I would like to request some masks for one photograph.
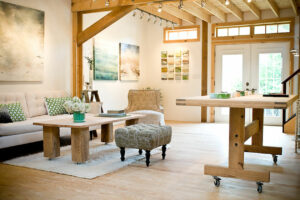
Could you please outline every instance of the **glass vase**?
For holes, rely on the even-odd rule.
[[[80,123],[85,122],[85,113],[78,112],[74,112],[73,115],[73,121],[76,123]]]

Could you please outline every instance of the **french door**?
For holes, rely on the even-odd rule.
[[[281,81],[288,76],[289,66],[289,43],[265,43],[263,44],[254,44],[232,45],[222,45],[216,46],[216,92],[228,92],[232,93],[237,90],[256,89],[256,93],[260,94],[274,92],[281,92],[282,86]],[[275,109],[266,109],[264,120],[265,124],[276,125],[281,125],[281,110]],[[215,113],[215,122],[228,122],[229,110],[228,108],[216,108]],[[252,117],[251,109],[246,109],[245,119],[248,123]]]

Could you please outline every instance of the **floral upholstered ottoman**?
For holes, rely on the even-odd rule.
[[[171,126],[162,126],[151,124],[137,124],[122,128],[118,128],[115,132],[115,140],[116,144],[120,149],[121,157],[121,161],[125,161],[125,148],[134,148],[139,149],[139,154],[142,155],[142,150],[146,150],[146,165],[149,166],[150,160],[150,151],[155,148],[162,146],[162,157],[164,160],[166,153],[165,155],[166,149],[166,145],[170,143],[172,135],[172,130]]]

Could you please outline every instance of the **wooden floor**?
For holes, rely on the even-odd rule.
[[[222,124],[170,123],[173,127],[173,138],[170,149],[167,150],[166,160],[161,160],[161,156],[157,154],[151,157],[151,163],[149,169],[143,164],[134,164],[112,173],[90,180],[36,170],[0,164],[0,199],[7,200],[28,199],[32,200],[39,199],[73,199],[102,199],[149,199],[153,200],[160,199],[189,199],[206,199],[210,200],[221,199],[233,200],[238,199],[281,200],[300,199],[300,155],[294,153],[294,147],[293,136],[282,134],[280,127],[265,127],[264,145],[283,146],[283,155],[278,157],[278,166],[274,165],[271,155],[245,153],[245,168],[258,169],[266,169],[271,171],[271,182],[264,184],[262,194],[257,193],[255,182],[246,181],[228,178],[222,178],[220,188],[215,188],[212,177],[203,174],[204,164],[214,164],[227,165],[228,139],[228,125]]]

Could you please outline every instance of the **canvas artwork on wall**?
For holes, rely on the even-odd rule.
[[[188,80],[189,78],[189,51],[187,50],[177,50],[175,51],[161,51],[161,80]]]
[[[118,49],[117,45],[106,44],[99,42],[95,39],[94,40],[93,50],[94,60],[94,80],[118,80]]]
[[[125,81],[134,81],[138,80],[140,75],[139,60],[139,46],[127,44],[120,43],[119,45],[119,49],[120,69],[120,80]]]
[[[0,1],[0,81],[43,81],[43,72],[44,60],[43,56],[44,42],[44,12],[42,11]]]

